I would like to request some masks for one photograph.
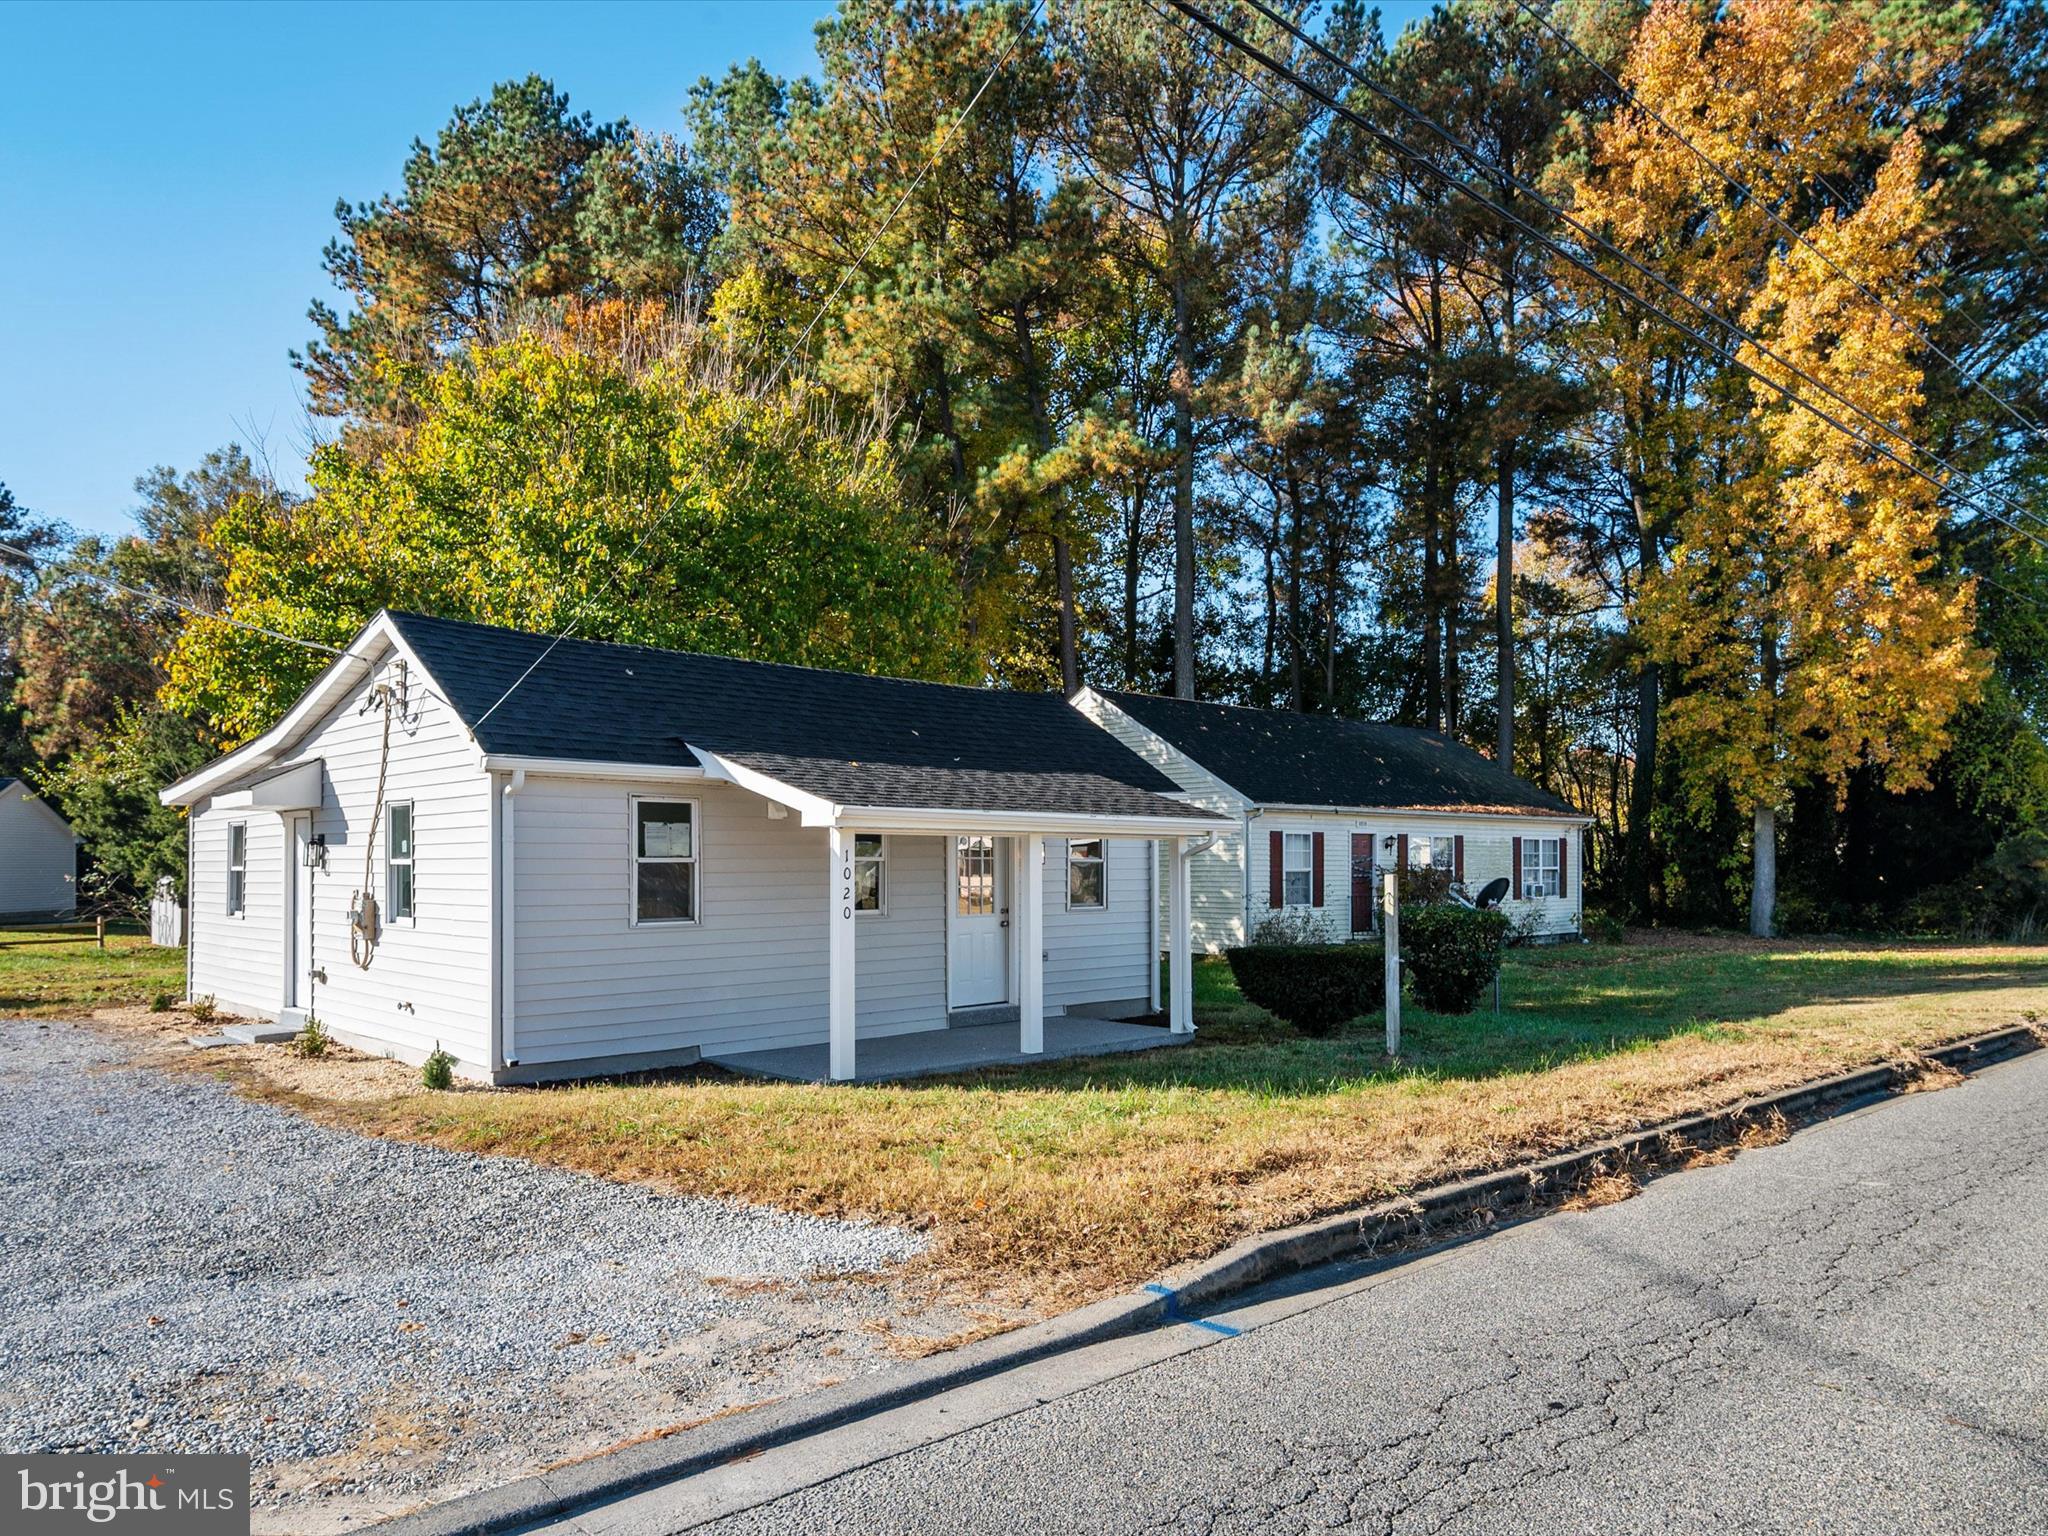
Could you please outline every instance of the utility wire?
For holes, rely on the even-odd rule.
[[[1927,330],[1900,314],[1881,295],[1854,276],[1781,215],[1774,207],[1635,93],[1558,26],[1526,0],[1512,0],[1517,8],[1594,70],[1630,104],[1674,137],[1692,156],[1722,179],[1729,187],[1763,211],[1774,225],[1820,260],[1904,330],[1914,336],[1954,371],[1968,392],[1980,389],[2030,434],[2048,437],[2048,431],[1992,388],[1983,376],[1973,378],[1962,363],[1943,348]]]
[[[1776,379],[1772,379],[1737,355],[1573,252],[1556,243],[1528,221],[1430,160],[1427,156],[1365,118],[1279,60],[1185,0],[1163,0],[1181,14],[1291,84],[1390,149],[1430,171],[1448,186],[1530,234],[1542,246],[1614,293],[1664,320],[1682,335],[1851,439],[1929,484],[1944,497],[1960,494],[1887,446],[1866,437]],[[1673,288],[1681,299],[1732,334],[1742,334],[1761,352],[1834,399],[1843,398],[1773,352],[1734,324]],[[1899,431],[1846,400],[1847,405],[1902,442],[1942,464],[1965,490],[1969,477]],[[1970,501],[1973,509],[2048,548],[2048,541],[2002,515]],[[1467,145],[1439,126],[1436,131],[1483,167],[1485,162]],[[1615,254],[1669,289],[1662,278],[1618,250]],[[1280,18],[1276,18],[1290,31],[1330,58],[1337,58]],[[1423,122],[1429,121],[1420,111],[1400,102],[1402,109]],[[1560,211],[1532,191],[1532,199],[1556,212]],[[1336,61],[1363,81],[1348,63]],[[1495,179],[1512,180],[1496,170]],[[1263,11],[1258,0],[1248,1]]]
[[[1592,244],[1629,266],[1705,319],[1723,328],[1838,404],[1946,470],[1954,481],[1980,496],[1973,479],[1946,458],[1783,357],[1734,320],[1698,300],[1635,257],[1621,250],[1543,194],[1525,179],[1488,161],[1475,147],[1340,56],[1263,0],[1247,0],[1248,4],[1406,116],[1431,130],[1484,178],[1516,189]],[[1177,9],[1248,50],[1254,46],[1185,0],[1168,0]],[[1532,227],[1501,204],[1486,199],[1488,207],[1536,234]],[[1470,195],[1475,195],[1469,185],[1449,176],[1423,156],[1421,162]],[[2004,503],[2019,516],[2031,517],[2048,528],[2048,519],[2008,500]],[[1891,456],[1945,494],[1951,493],[1941,482]],[[1539,234],[1550,250],[1565,254],[1553,240]],[[1403,144],[1399,147],[1414,155],[1414,146]],[[1303,89],[1316,89],[1297,76]],[[1659,309],[1667,321],[1674,317]]]

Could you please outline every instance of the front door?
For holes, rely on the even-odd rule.
[[[291,817],[289,835],[285,841],[285,856],[291,861],[286,876],[291,893],[287,920],[290,929],[287,944],[286,1008],[306,1009],[310,996],[309,971],[311,959],[312,897],[312,875],[309,852],[312,819],[306,815]]]
[[[1374,839],[1370,833],[1352,832],[1350,840],[1351,882],[1351,930],[1353,934],[1366,934],[1374,931],[1376,923],[1377,900],[1374,888],[1374,872],[1373,865]]]
[[[1009,927],[1005,863],[1006,839],[975,835],[953,839],[952,899],[949,933],[948,1006],[954,1009],[1000,1004],[1008,1000]]]

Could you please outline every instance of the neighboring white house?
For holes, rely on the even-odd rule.
[[[76,909],[76,840],[69,823],[18,779],[0,777],[0,919],[44,919],[69,915]]]
[[[1129,1018],[1158,1011],[1160,949],[1187,956],[1191,857],[1210,837],[1239,831],[1056,696],[952,687],[537,635],[381,612],[270,732],[165,790],[164,802],[190,808],[188,989],[232,1012],[297,1022],[312,1014],[340,1041],[415,1062],[440,1045],[472,1079],[527,1081],[803,1048],[833,1078],[855,1077],[864,1044],[958,1024],[1015,1018],[1020,1054],[1042,1051],[1049,1020]],[[1189,966],[1176,965],[1166,1009],[1173,1032],[1191,1029]]]
[[[1545,938],[1578,934],[1582,915],[1582,831],[1590,820],[1562,801],[1449,738],[1408,728],[1084,688],[1071,700],[1077,708],[1174,781],[1194,803],[1231,819],[1231,829],[1191,860],[1192,943],[1209,953],[1246,942],[1264,916],[1290,910],[1311,916],[1331,939],[1374,932],[1379,918],[1375,870],[1426,865],[1450,869],[1455,883],[1473,895],[1497,878],[1508,882],[1504,910]]]

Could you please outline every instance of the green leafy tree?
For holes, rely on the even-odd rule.
[[[373,465],[331,447],[314,456],[311,499],[282,520],[241,502],[215,525],[209,541],[225,562],[228,614],[330,646],[345,642],[380,606],[769,660],[945,679],[975,675],[961,644],[957,599],[945,568],[901,509],[894,463],[881,442],[846,431],[808,386],[755,387],[699,333],[634,367],[644,329],[671,340],[660,305],[638,315],[617,301],[571,313],[564,328],[481,347],[429,379],[416,432]],[[163,703],[201,719],[229,746],[267,728],[320,665],[301,648],[202,619],[187,625],[174,651]]]

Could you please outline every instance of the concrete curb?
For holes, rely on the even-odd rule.
[[[1880,1099],[1901,1090],[1928,1060],[1969,1072],[2048,1044],[2031,1028],[2019,1026],[1952,1043],[1913,1059],[1888,1062],[1742,1101],[1723,1110],[1680,1118],[1507,1170],[1481,1175],[1241,1241],[1213,1257],[1172,1270],[1159,1288],[1113,1298],[919,1362],[704,1425],[673,1437],[648,1441],[369,1526],[382,1536],[495,1536],[661,1483],[671,1482],[1063,1352],[1121,1337],[1281,1275],[1416,1238],[1487,1212],[1513,1211],[1631,1157],[1668,1154],[1676,1142],[1708,1145],[1734,1137],[1751,1121]]]

